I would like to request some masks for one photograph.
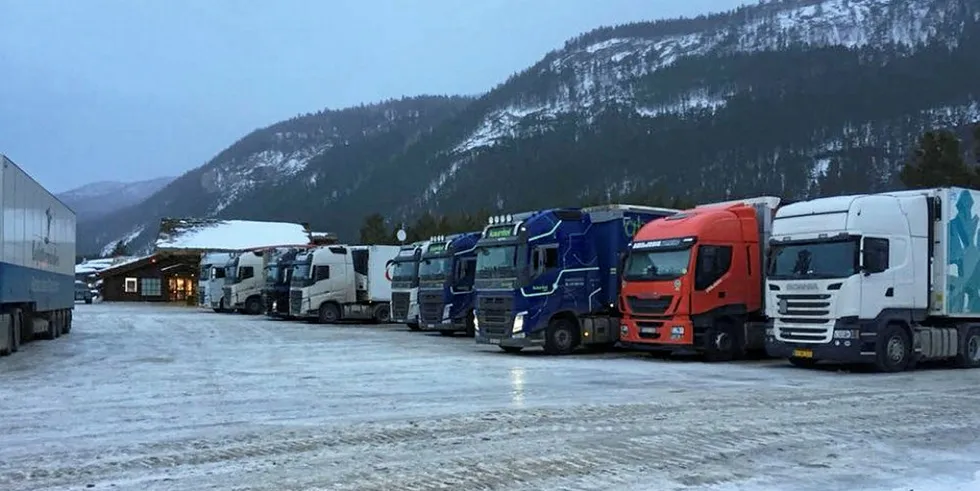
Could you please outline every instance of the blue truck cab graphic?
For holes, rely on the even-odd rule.
[[[437,331],[444,335],[451,335],[456,332],[463,332],[468,336],[474,336],[474,302],[475,296],[474,285],[476,265],[476,245],[482,232],[470,232],[446,236],[437,236],[430,239],[429,244],[421,257],[419,268],[419,292],[418,296],[420,324],[423,330]]]
[[[542,347],[549,354],[566,354],[581,346],[611,346],[618,341],[619,317],[617,298],[620,284],[619,259],[639,229],[649,221],[675,214],[680,210],[630,205],[613,204],[586,208],[560,208],[491,217],[477,245],[475,339],[477,343],[497,345],[506,352],[517,352],[527,347]]]

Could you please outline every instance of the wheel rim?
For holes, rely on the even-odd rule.
[[[560,329],[555,332],[555,342],[558,348],[563,350],[568,348],[571,343],[571,334],[565,329]]]
[[[973,362],[980,362],[980,335],[974,335],[969,338],[967,347],[967,351],[969,359]]]
[[[718,350],[724,352],[729,350],[731,342],[730,338],[727,333],[721,332],[716,335],[715,340],[715,345]]]
[[[905,348],[903,340],[898,336],[893,336],[888,340],[887,347],[887,355],[890,360],[894,362],[899,362],[903,360],[905,355]]]
[[[379,320],[383,322],[387,322],[390,318],[390,314],[388,310],[383,308],[382,308],[379,313]]]

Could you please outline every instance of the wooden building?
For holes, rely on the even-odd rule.
[[[307,224],[211,219],[176,219],[166,218],[161,221],[160,230],[153,255],[138,258],[103,269],[97,274],[102,280],[102,294],[105,301],[169,302],[197,304],[199,271],[202,254],[208,252],[234,252],[284,246],[336,243],[336,236],[329,233],[311,232]]]
[[[198,270],[201,257],[199,253],[169,252],[157,252],[152,255],[139,258],[104,269],[97,274],[103,280],[101,293],[105,301],[171,302],[193,304],[197,301]]]

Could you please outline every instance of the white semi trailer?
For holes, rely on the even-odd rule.
[[[768,278],[766,282],[767,314],[773,325],[767,330],[766,347],[770,355],[789,359],[796,366],[811,366],[820,361],[874,364],[880,371],[895,372],[913,368],[918,361],[948,360],[961,367],[980,367],[980,248],[977,223],[980,216],[980,191],[958,188],[935,188],[931,189],[824,198],[790,204],[778,209],[773,224]]]
[[[419,241],[411,244],[400,246],[396,256],[392,261],[391,276],[391,296],[392,318],[395,322],[404,323],[412,330],[420,330],[418,297],[419,285],[419,267],[422,255],[428,248],[430,241]]]
[[[234,255],[232,259],[227,264],[225,271],[225,281],[223,289],[223,297],[228,307],[241,313],[252,315],[260,315],[263,311],[262,290],[265,285],[265,266],[269,256],[264,250],[255,250],[253,251],[243,251]]]
[[[341,320],[351,319],[372,320],[378,323],[390,322],[390,311],[391,281],[387,278],[386,267],[398,252],[398,246],[373,245],[369,246],[330,245],[320,247],[296,256],[291,281],[289,301],[289,312],[291,316],[313,319],[320,323],[331,323]]]
[[[76,250],[76,217],[74,212],[4,155],[0,155],[0,239],[0,356],[17,352],[23,344],[36,339],[54,339],[71,331],[75,295],[74,265]]]

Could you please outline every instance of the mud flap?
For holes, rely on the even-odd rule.
[[[597,344],[611,344],[618,341],[619,320],[609,317],[586,317],[578,319],[581,325],[581,335],[580,337],[582,345]]]

